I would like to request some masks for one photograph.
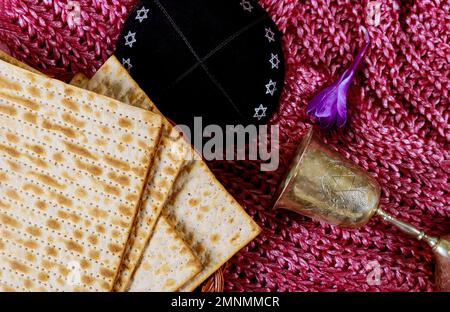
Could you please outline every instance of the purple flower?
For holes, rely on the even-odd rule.
[[[318,120],[320,127],[325,128],[331,128],[335,124],[340,128],[345,125],[347,118],[346,98],[349,87],[352,81],[357,68],[369,45],[370,41],[368,31],[361,25],[361,29],[364,34],[365,40],[364,46],[360,50],[350,67],[345,70],[338,80],[331,85],[322,90],[312,98],[307,107],[307,114],[311,116],[315,116]]]

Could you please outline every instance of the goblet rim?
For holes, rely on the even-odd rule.
[[[306,151],[310,144],[315,131],[313,127],[310,127],[300,142],[296,150],[294,158],[292,162],[287,171],[286,175],[280,184],[277,191],[273,205],[273,209],[283,208],[277,206],[284,193],[291,183],[291,182],[298,174],[298,168],[302,162]]]

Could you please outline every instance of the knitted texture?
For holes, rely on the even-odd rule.
[[[450,67],[449,20],[450,2],[445,0],[405,1],[398,3],[382,0],[379,26],[370,25],[366,22],[368,1],[336,0],[260,0],[284,34],[284,48],[287,64],[286,85],[278,112],[273,116],[272,123],[281,125],[281,158],[279,170],[273,172],[260,172],[259,162],[239,161],[209,163],[216,175],[263,229],[263,233],[229,261],[224,277],[227,291],[430,291],[434,289],[434,264],[430,248],[405,235],[377,218],[360,230],[344,230],[285,211],[271,212],[273,196],[286,171],[297,143],[312,123],[304,112],[307,104],[316,91],[333,82],[351,61],[363,39],[357,28],[364,24],[370,33],[371,43],[350,91],[348,101],[348,122],[345,129],[321,132],[323,139],[346,157],[365,168],[382,186],[382,208],[393,215],[435,235],[450,233],[449,182],[450,165],[449,138],[449,75]],[[78,70],[90,75],[113,53],[116,40],[123,22],[135,1],[103,0],[81,0],[81,25],[67,23],[66,0],[0,0],[0,38],[14,56],[52,75],[66,80]],[[379,283],[366,282],[374,273],[379,275]],[[373,267],[375,260],[379,265],[379,271]]]

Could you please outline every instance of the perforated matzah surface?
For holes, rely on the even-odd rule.
[[[180,169],[184,163],[188,149],[177,131],[171,128],[168,122],[164,123],[166,131],[163,133],[153,165],[150,172],[145,194],[142,200],[142,205],[137,215],[136,221],[121,267],[114,289],[116,291],[126,291],[130,285],[134,272],[137,267],[152,234],[157,220],[164,204],[170,193],[171,189]],[[134,106],[157,110],[150,100],[128,75],[124,68],[117,61],[113,59],[103,66],[90,81],[84,75],[78,74],[72,79],[71,83],[90,90],[107,96],[114,97]],[[177,287],[181,285],[178,281],[170,287]],[[169,243],[171,237],[166,239]],[[172,245],[177,245],[175,240]],[[162,254],[159,250],[157,254]]]
[[[171,191],[172,186],[184,161],[188,148],[179,135],[170,125],[166,123],[167,132],[163,134],[149,177],[148,185],[141,209],[138,214],[135,227],[124,258],[119,275],[114,288],[115,291],[175,291],[200,271],[202,267],[200,262],[166,218],[162,215],[155,226],[155,223],[164,204]],[[139,107],[146,107],[158,112],[151,101],[125,72],[123,67],[112,57],[96,74],[91,81],[84,75],[78,74],[71,80],[72,84],[111,96],[118,96],[123,100]],[[120,92],[110,92],[110,90],[120,90]]]
[[[203,161],[194,158],[178,176],[173,188],[170,202],[166,203],[163,209],[170,217],[182,237],[196,253],[202,262],[203,270],[184,286],[182,290],[189,291],[193,290],[246,244],[259,234],[260,230],[256,224],[216,179]],[[94,77],[88,84],[89,88],[99,92],[105,92],[111,96],[116,96],[126,102],[139,107],[147,107],[153,111],[158,112],[155,106],[128,74],[113,55],[99,70]],[[197,156],[188,143],[183,140],[183,143],[190,152],[188,159],[193,155]],[[134,99],[144,99],[145,105]],[[164,123],[165,127],[171,128],[170,124]]]
[[[219,268],[231,257],[260,233],[260,229],[235,200],[223,187],[209,170],[205,163],[194,159],[182,169],[174,185],[171,197],[166,204],[163,211],[168,216],[189,246],[194,250],[202,262],[203,270],[181,288],[180,291],[192,291]]]
[[[134,275],[129,291],[135,292],[142,291],[175,291],[201,270],[202,266],[199,260],[193,253],[188,245],[184,242],[179,234],[170,223],[165,216],[161,215],[155,227],[154,233],[150,240],[148,245],[144,252],[142,259]]]
[[[159,116],[121,103],[26,71],[0,61],[0,276],[0,287],[4,290],[34,290],[61,291],[84,290],[108,291],[112,289],[131,228],[154,151],[160,135],[161,121]]]
[[[133,106],[149,110],[157,114],[162,116],[162,114],[146,94],[131,77],[115,56],[111,56],[102,66],[88,82],[84,81],[84,88],[110,97]],[[162,119],[163,127],[163,134],[168,135],[171,131],[172,127],[169,121],[165,118]],[[82,79],[82,76],[79,75],[74,77],[73,83],[77,83],[77,78]]]
[[[178,141],[173,141],[167,137],[163,137],[160,142],[153,166],[152,166],[148,182],[142,202],[142,206],[138,213],[135,226],[133,230],[117,281],[116,280],[115,291],[124,291],[128,289],[134,272],[139,262],[153,231],[154,227],[164,205],[171,191],[174,182],[183,163],[186,152],[185,146]],[[162,254],[165,251],[157,251]],[[157,236],[161,236],[160,232]]]

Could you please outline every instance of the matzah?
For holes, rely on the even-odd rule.
[[[3,290],[66,291],[111,291],[118,271],[135,216],[150,165],[161,130],[161,117],[129,106],[108,98],[67,85],[61,82],[38,75],[0,61],[0,214],[0,286]]]
[[[70,82],[71,85],[84,89],[88,90],[87,89],[86,87],[89,81],[89,80],[85,75],[81,73],[77,73],[72,79]]]
[[[141,262],[134,275],[129,291],[135,292],[168,291],[175,291],[179,289],[180,285],[183,285],[201,270],[201,264],[197,257],[193,254],[188,245],[183,241],[178,233],[166,218],[165,216],[161,215],[155,227],[154,233],[143,255]]]
[[[174,223],[176,228],[182,233],[182,237],[198,255],[204,268],[199,274],[180,289],[182,291],[192,291],[221,266],[238,251],[260,233],[260,229],[235,200],[223,187],[209,170],[205,163],[194,159],[190,164],[187,165],[179,175],[173,189],[173,194],[163,210]]]
[[[115,291],[126,291],[130,284],[134,272],[140,260],[153,231],[153,229],[160,214],[164,204],[170,193],[174,182],[183,163],[185,154],[184,147],[180,142],[170,140],[168,137],[163,137],[161,141],[155,161],[151,171],[151,176],[147,185],[141,208],[137,216],[136,224],[131,236],[130,240],[115,287]]]
[[[146,191],[141,208],[138,213],[136,221],[121,268],[120,272],[114,287],[114,291],[126,291],[130,286],[134,272],[137,267],[152,234],[156,223],[164,204],[170,193],[174,182],[183,164],[188,150],[182,138],[173,128],[168,134],[163,134],[150,174]],[[136,95],[136,85],[127,82],[120,73],[112,73],[108,72],[114,67],[106,65],[89,81],[82,75],[76,75],[72,82],[80,86],[89,88],[93,91],[102,93],[107,96],[116,97],[128,103],[143,107],[154,107],[150,100],[144,94]],[[159,290],[178,288],[186,282],[183,272],[186,272],[186,268],[172,268],[173,275],[180,269],[180,276],[176,278],[165,275],[161,276],[147,276],[149,280],[165,278],[170,280],[165,283],[161,283]],[[170,257],[166,255],[167,262],[182,262],[186,255],[177,255]],[[146,262],[158,262],[157,255],[164,255],[163,251],[151,250],[155,255],[153,261],[147,252]],[[110,74],[114,74],[119,82],[103,82]],[[192,276],[199,272],[198,266],[187,271]],[[178,241],[172,237],[168,237],[167,242],[173,239],[172,246],[180,245]],[[148,284],[138,285],[134,282],[135,288],[143,287]],[[155,233],[155,237],[161,237],[161,233]],[[154,242],[150,246],[162,245]],[[157,284],[151,284],[154,291]],[[119,63],[117,68],[122,68]],[[170,254],[170,250],[164,251]]]
[[[163,212],[168,213],[179,232],[201,259],[204,270],[184,286],[182,290],[189,291],[193,290],[212,274],[232,256],[260,233],[260,229],[257,225],[216,179],[204,162],[200,160],[192,160],[186,167],[183,174],[179,175],[174,187],[175,191],[171,198],[170,203],[163,208]],[[99,70],[96,74],[102,82],[97,85],[103,85],[104,89],[114,89],[116,93],[125,103],[124,94],[129,94],[129,98],[145,97],[149,107],[153,112],[159,112],[156,108],[132,79],[113,55]],[[186,146],[191,149],[190,145],[185,141]],[[170,127],[167,121],[164,127]],[[134,89],[124,88],[128,85]],[[93,81],[88,84],[98,84]]]
[[[26,64],[9,55],[1,50],[0,51],[0,60],[2,60],[8,63],[19,67],[35,73],[43,75],[43,74]]]
[[[108,59],[108,60],[95,74],[88,82],[82,80],[82,76],[77,74],[74,78],[74,84],[78,80],[83,84],[83,88],[105,95],[127,104],[151,111],[162,116],[160,112],[150,99],[130,76],[117,59],[113,56]],[[172,129],[170,122],[165,118],[163,118],[163,135],[169,135]]]

